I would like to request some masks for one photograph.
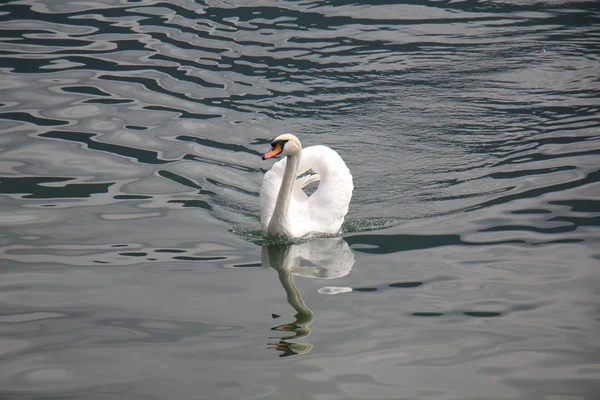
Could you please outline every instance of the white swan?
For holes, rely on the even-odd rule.
[[[337,152],[328,147],[320,145],[308,147],[303,150],[299,139],[291,134],[284,134],[276,138],[271,144],[271,149],[263,156],[263,160],[279,155],[286,157],[278,162],[264,175],[260,195],[260,211],[262,228],[268,236],[301,237],[311,232],[331,234],[338,233],[347,213],[353,190],[352,176],[344,162]],[[302,188],[309,184],[320,180],[319,188],[310,196],[306,196]],[[315,174],[298,177],[310,170]]]

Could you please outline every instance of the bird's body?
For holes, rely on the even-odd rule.
[[[313,146],[303,149],[298,139],[290,134],[280,135],[273,143],[271,150],[262,158],[269,158],[279,154],[286,157],[278,162],[264,176],[260,194],[261,223],[266,235],[297,238],[313,233],[337,234],[340,229],[348,210],[353,188],[352,176],[339,154],[330,148],[322,145]],[[308,184],[319,180],[319,187],[308,197],[302,189]],[[312,170],[313,174],[297,177]]]

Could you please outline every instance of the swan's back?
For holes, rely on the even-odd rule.
[[[311,232],[318,232],[334,234],[338,232],[347,213],[353,189],[352,177],[345,163],[337,152],[326,146],[318,145],[303,149],[297,175],[301,175],[311,170],[320,178],[319,188],[308,198],[301,188],[303,183],[311,181],[318,177],[301,180],[293,189],[289,212],[288,216],[294,236],[299,237]],[[265,174],[260,192],[261,222],[263,229],[267,228],[273,213],[283,178],[287,159],[284,158],[273,165],[270,171]]]

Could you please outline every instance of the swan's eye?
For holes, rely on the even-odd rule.
[[[283,149],[284,145],[289,141],[287,140],[279,140],[271,143],[271,145],[274,149],[279,143]]]

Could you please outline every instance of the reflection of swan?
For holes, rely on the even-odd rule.
[[[349,273],[354,263],[354,257],[346,242],[339,238],[322,238],[298,245],[283,245],[263,246],[261,255],[262,263],[265,267],[272,267],[277,271],[279,279],[286,293],[288,302],[297,312],[294,322],[277,326],[271,330],[294,332],[293,335],[281,338],[276,338],[280,341],[270,344],[276,349],[282,352],[281,357],[307,353],[312,349],[312,345],[307,343],[288,342],[292,339],[299,339],[310,335],[310,325],[313,321],[315,315],[306,305],[293,280],[293,274],[307,277],[332,278],[342,277]],[[300,264],[303,260],[311,263],[313,266],[304,266]]]
[[[339,231],[347,212],[353,189],[352,177],[346,165],[337,152],[325,146],[312,146],[303,150],[300,142],[293,134],[279,135],[272,143],[270,151],[263,155],[264,160],[280,154],[286,158],[276,163],[264,176],[260,196],[261,224],[267,235],[272,236],[300,237],[312,232],[334,234]],[[309,184],[320,180],[319,188],[310,196],[306,196],[302,188]],[[315,173],[297,179],[298,175],[303,174],[310,170]]]
[[[340,238],[316,238],[310,241],[300,244],[296,244],[289,246],[264,246],[262,252],[262,262],[264,266],[269,266],[277,269],[281,267],[290,270],[293,274],[305,277],[327,279],[339,278],[348,275],[354,263],[354,255],[346,242]],[[279,252],[274,249],[285,249],[285,252]]]

